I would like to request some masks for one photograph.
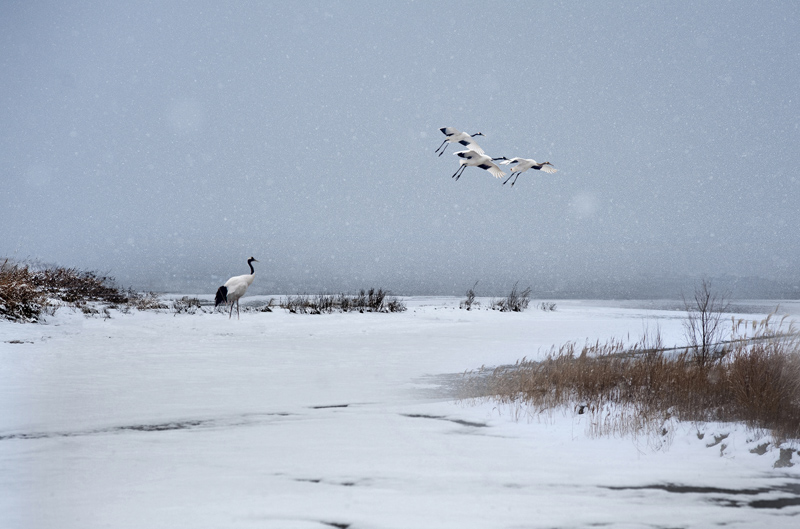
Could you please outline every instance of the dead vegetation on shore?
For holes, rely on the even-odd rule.
[[[165,308],[156,295],[151,293],[143,294],[117,286],[112,277],[76,269],[55,266],[39,267],[17,263],[5,258],[0,264],[0,317],[17,322],[38,322],[43,315],[50,314],[63,305],[79,309],[86,314],[100,314],[101,310],[107,314],[110,308],[123,310],[138,309]]]
[[[733,321],[733,339],[715,349],[715,354],[708,356],[706,349],[691,347],[678,351],[662,347],[660,334],[646,336],[632,347],[615,340],[579,346],[571,342],[552,349],[542,361],[519,360],[515,365],[466,373],[459,388],[462,398],[493,401],[510,407],[519,416],[531,417],[558,410],[587,415],[590,433],[598,435],[668,435],[671,420],[695,422],[740,422],[755,430],[767,430],[777,439],[800,439],[800,341],[795,326],[771,316],[760,322]]]
[[[195,297],[186,296],[170,301],[164,301],[156,293],[142,293],[118,287],[112,277],[76,269],[56,266],[38,266],[17,263],[5,258],[0,264],[0,318],[21,323],[36,323],[45,315],[52,314],[60,307],[71,307],[81,310],[85,315],[109,317],[111,309],[127,312],[132,309],[143,310],[170,310],[175,315],[190,315],[215,313],[214,306]],[[379,288],[372,288],[353,294],[328,294],[287,296],[276,301],[272,299],[265,305],[243,307],[243,312],[272,312],[274,305],[294,314],[319,314],[337,312],[401,312],[406,310],[405,304],[387,290]]]
[[[279,301],[279,306],[291,313],[302,314],[317,314],[337,312],[402,312],[406,310],[405,304],[385,290],[380,288],[371,288],[367,290],[361,289],[357,294],[353,295],[343,293],[337,294],[326,294],[289,296]]]

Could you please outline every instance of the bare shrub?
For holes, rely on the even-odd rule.
[[[189,298],[187,295],[179,299],[173,300],[172,305],[172,311],[174,315],[183,314],[193,315],[199,312],[203,312],[201,301],[197,298]]]
[[[335,308],[335,297],[331,295],[322,294],[318,294],[314,299],[314,304],[315,308],[318,313],[331,313]]]
[[[79,310],[88,316],[102,315],[110,318],[109,308],[115,308],[126,311],[133,307],[141,310],[167,308],[154,293],[142,294],[116,286],[112,277],[76,269],[55,266],[33,269],[27,265],[16,264],[6,258],[0,266],[0,316],[12,321],[37,322],[43,313],[53,313],[62,303]]]
[[[337,296],[336,303],[339,307],[342,312],[347,312],[354,309],[354,301],[351,297],[346,295],[342,293]]]
[[[524,310],[528,307],[530,301],[529,297],[532,289],[529,287],[521,291],[518,290],[518,283],[515,283],[511,291],[508,296],[499,300],[493,300],[492,307],[494,310],[498,310],[502,312],[520,312]]]
[[[689,300],[683,299],[685,308],[687,312],[687,317],[684,321],[684,334],[690,347],[692,348],[699,363],[704,364],[711,359],[718,349],[717,345],[721,342],[723,334],[722,317],[729,307],[729,303],[725,298],[725,294],[719,294],[714,291],[710,280],[703,279],[699,285],[695,287],[693,299]]]
[[[405,312],[406,308],[405,304],[399,299],[395,297],[390,297],[386,302],[385,308],[389,312]]]
[[[379,312],[383,311],[385,307],[384,303],[387,292],[380,289],[376,290],[371,288],[368,292],[367,301],[367,306],[373,311]]]
[[[27,266],[20,266],[5,259],[0,266],[0,316],[11,321],[24,322],[37,322],[43,310],[48,306],[47,295],[37,286],[33,276]]]
[[[291,313],[303,314],[308,313],[311,306],[311,302],[308,295],[299,295],[295,296],[287,296],[285,300],[281,303],[281,307],[287,310]]]
[[[367,304],[367,300],[365,290],[361,289],[358,294],[352,297],[351,304],[351,310],[355,310],[363,313],[364,308]]]
[[[112,304],[121,304],[129,302],[131,297],[135,297],[135,293],[123,290],[116,286],[112,277],[99,275],[95,272],[89,271],[82,271],[75,268],[49,267],[33,273],[37,286],[50,296],[55,297],[67,303],[94,301],[100,301]]]
[[[138,293],[132,292],[128,299],[126,304],[131,307],[141,311],[150,310],[164,310],[168,308],[166,304],[162,302],[158,294],[152,292],[144,293]]]
[[[478,281],[476,281],[472,288],[468,289],[466,293],[466,299],[460,302],[460,308],[468,310],[471,310],[473,306],[479,306],[480,302],[476,302],[476,295],[474,290],[478,283]]]

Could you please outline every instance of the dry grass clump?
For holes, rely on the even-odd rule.
[[[492,309],[501,311],[502,312],[521,312],[528,307],[530,300],[531,287],[529,287],[519,292],[517,283],[515,283],[509,295],[498,300],[493,300],[491,304]]]
[[[800,439],[800,341],[792,325],[788,332],[778,333],[767,320],[759,324],[752,337],[732,340],[725,353],[710,360],[699,361],[696,352],[690,349],[678,351],[664,349],[659,335],[644,338],[632,348],[615,341],[585,345],[579,350],[573,342],[551,351],[542,362],[522,360],[511,366],[467,374],[462,389],[468,396],[489,398],[517,408],[517,413],[537,414],[558,409],[574,410],[577,414],[588,414],[590,431],[595,434],[667,435],[666,423],[672,420],[703,422],[741,422],[753,429],[770,430],[777,439]]]
[[[125,290],[115,286],[113,278],[77,269],[52,266],[40,268],[34,268],[5,259],[0,266],[0,317],[16,322],[37,322],[42,314],[51,313],[63,304],[80,309],[84,314],[109,316],[108,308],[120,308],[125,311],[132,307],[141,310],[166,308],[158,299],[155,294],[140,294],[131,290]],[[89,304],[100,303],[106,306],[99,308]]]
[[[357,295],[350,295],[342,293],[333,295],[327,294],[289,296],[285,299],[280,301],[279,306],[292,313],[305,314],[317,314],[337,312],[401,312],[406,310],[404,303],[400,300],[390,295],[388,291],[372,288],[367,291],[362,289]]]
[[[506,297],[498,299],[492,299],[487,307],[493,310],[497,310],[501,312],[521,312],[528,308],[530,301],[530,296],[532,289],[529,287],[520,291],[518,288],[518,283],[515,283],[511,291]],[[475,289],[478,283],[477,280],[471,289],[466,290],[465,298],[459,304],[459,308],[469,311],[475,308],[480,308],[481,304],[476,299],[476,294]],[[541,302],[538,306],[541,310],[547,312],[556,310],[556,304],[551,302]]]
[[[755,331],[755,339],[749,342],[737,341],[728,357],[721,362],[728,367],[726,374],[737,405],[738,418],[754,428],[761,427],[774,430],[778,437],[800,439],[800,336],[793,322],[783,335],[769,329],[769,317]],[[741,320],[734,330],[734,336],[744,324]],[[779,330],[784,327],[785,318],[774,328]]]

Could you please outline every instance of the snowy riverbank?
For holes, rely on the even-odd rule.
[[[436,386],[451,374],[543,355],[552,345],[617,338],[635,341],[647,329],[659,327],[666,345],[682,343],[682,313],[664,303],[559,301],[555,313],[532,309],[519,313],[458,309],[458,298],[405,298],[406,313],[295,315],[276,308],[273,313],[243,313],[240,321],[220,314],[174,315],[168,312],[113,313],[112,319],[92,318],[61,308],[43,325],[0,324],[0,521],[4,528],[183,527],[299,528],[516,527],[580,527],[597,524],[621,527],[796,526],[800,510],[800,465],[774,468],[782,453],[775,446],[760,449],[769,438],[731,425],[678,425],[667,440],[588,437],[583,416],[518,417],[514,410],[456,400]],[[736,316],[762,319],[778,303],[752,302],[740,305],[754,314]],[[799,303],[782,304],[782,312],[798,314]]]

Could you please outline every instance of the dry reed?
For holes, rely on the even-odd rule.
[[[542,361],[521,360],[514,365],[466,373],[460,389],[462,397],[488,399],[516,408],[515,414],[534,416],[560,409],[588,415],[590,432],[597,434],[665,435],[669,430],[667,423],[674,420],[698,422],[741,422],[753,429],[770,430],[777,439],[800,439],[800,342],[794,325],[772,324],[769,318],[756,324],[748,336],[734,339],[711,361],[699,362],[693,349],[666,350],[661,343],[660,333],[644,338],[631,348],[616,340],[585,345],[579,349],[574,342],[552,349]]]

